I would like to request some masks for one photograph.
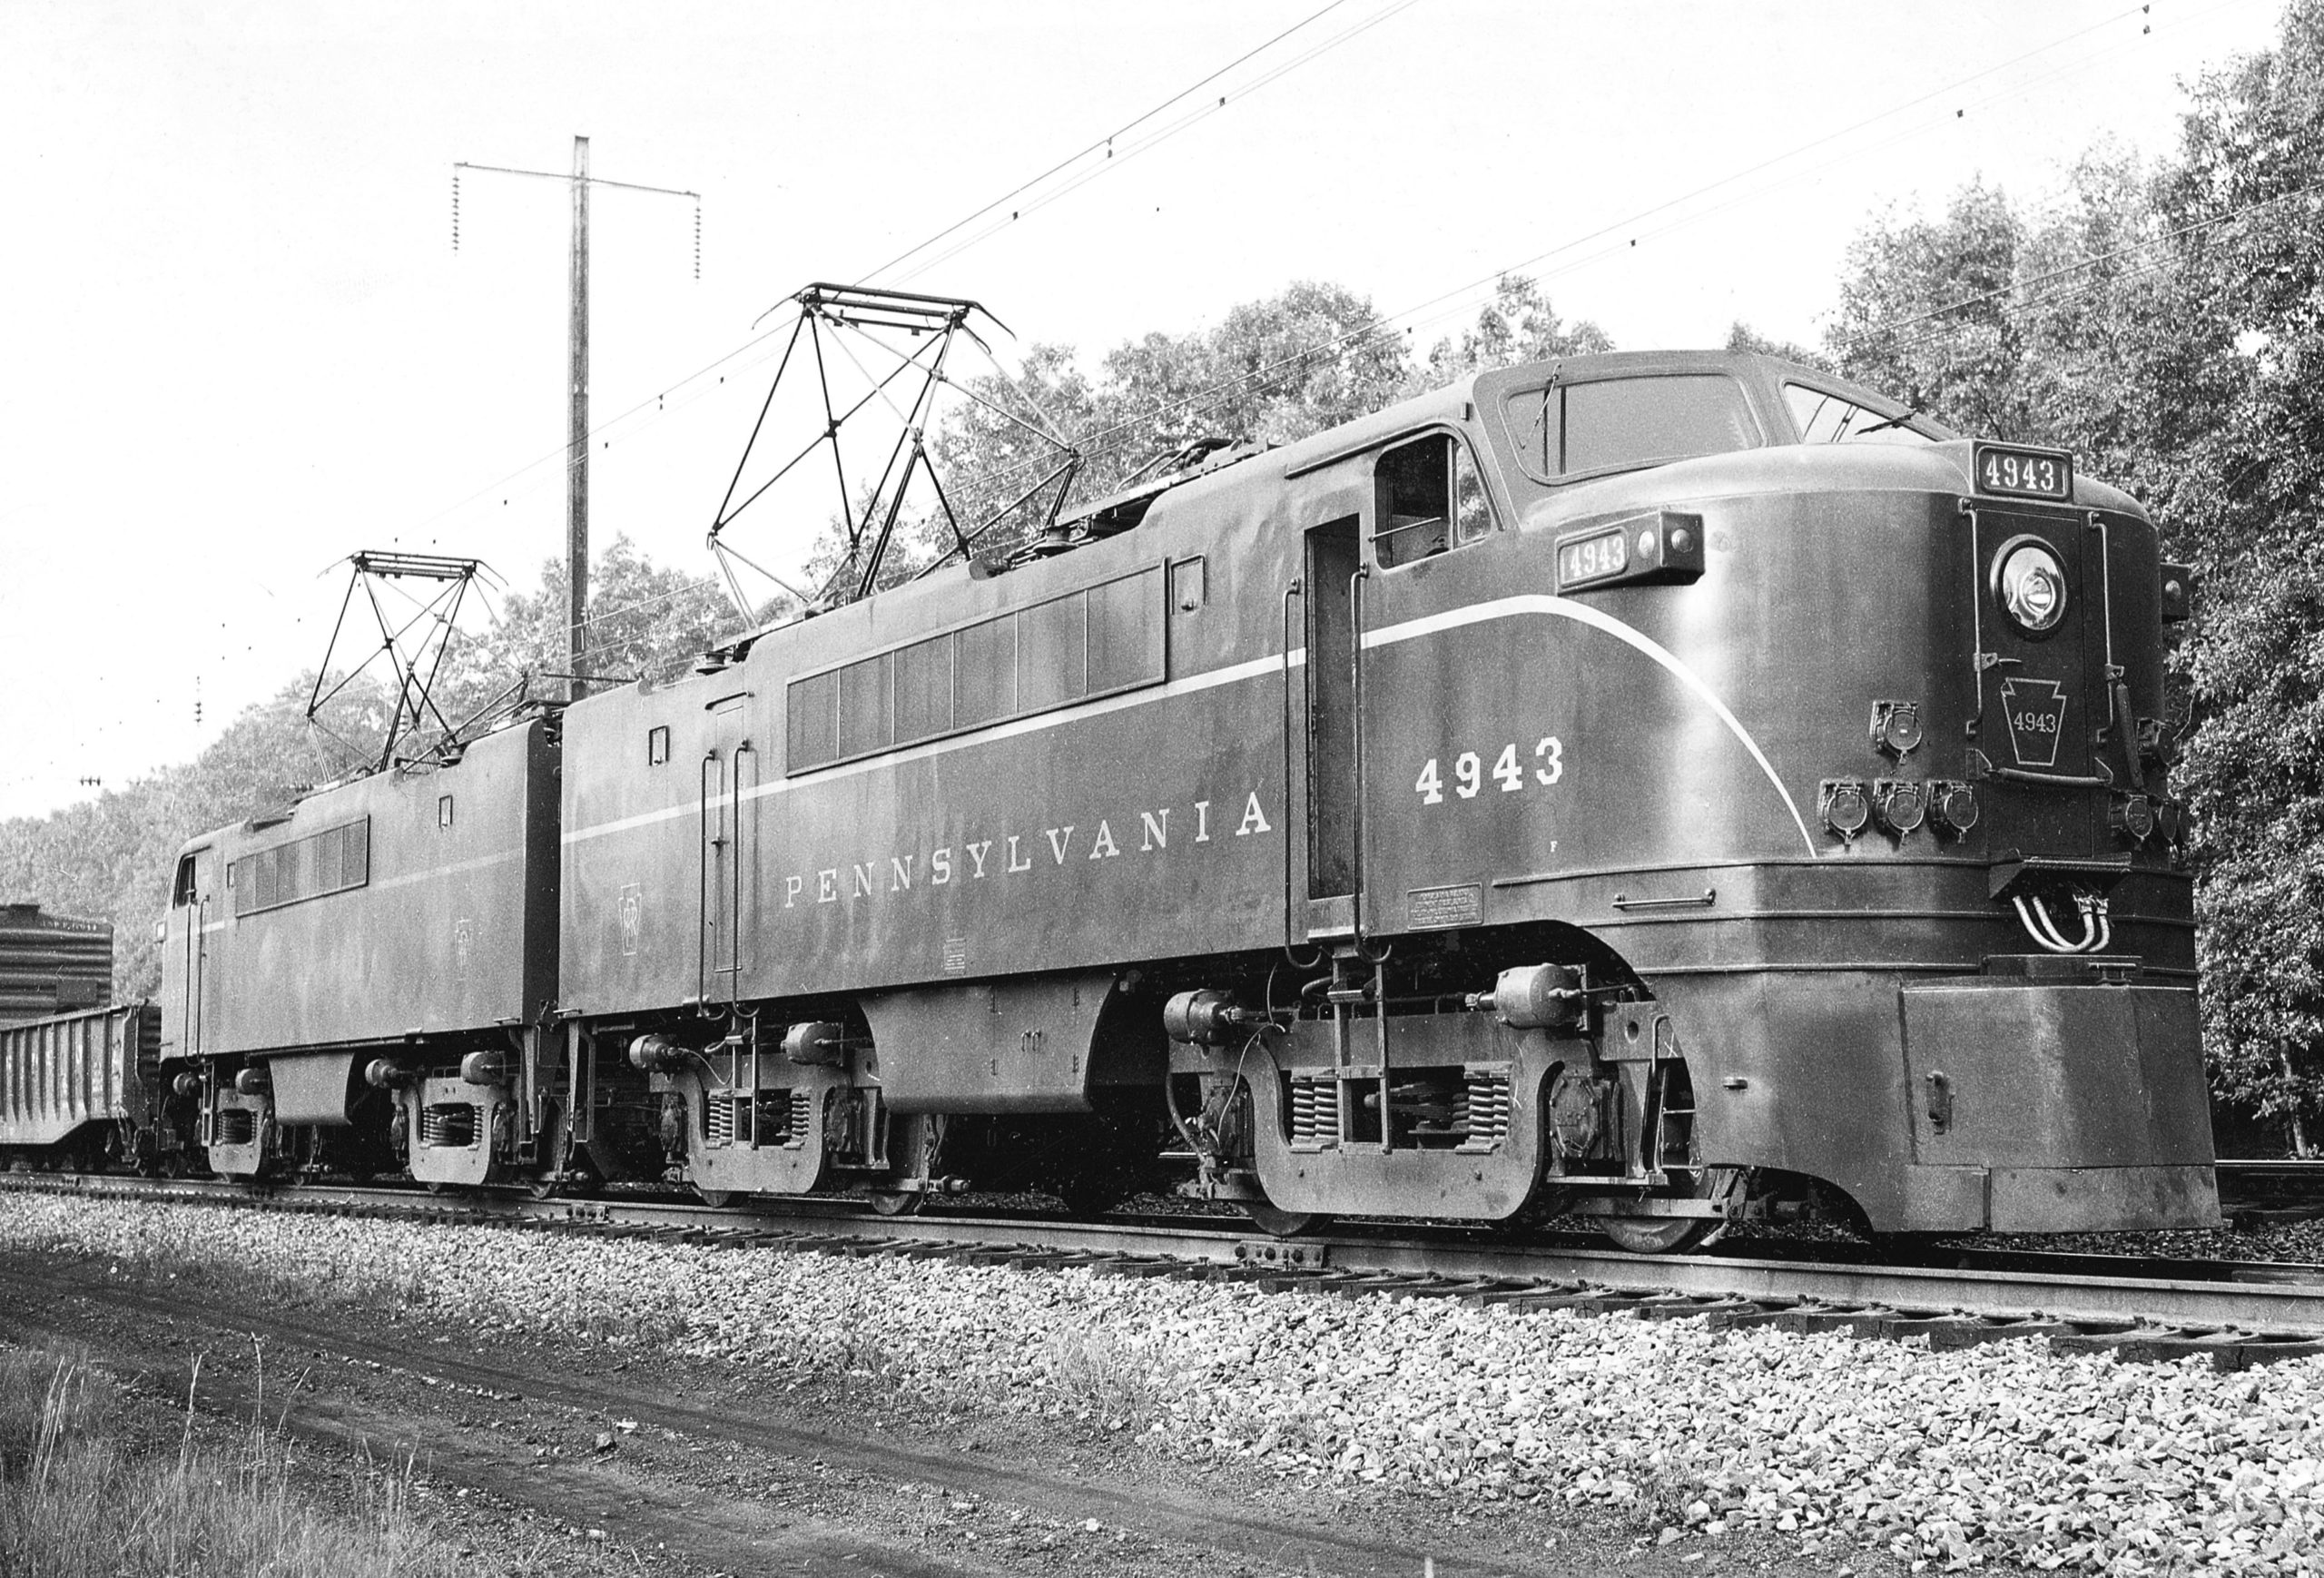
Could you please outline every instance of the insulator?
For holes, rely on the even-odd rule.
[[[1491,1000],[1501,1021],[1518,1029],[1553,1029],[1571,1027],[1581,1019],[1585,1005],[1579,976],[1571,970],[1554,964],[1546,963],[1510,968],[1500,972]]]
[[[829,1021],[808,1021],[791,1026],[784,1034],[782,1046],[785,1056],[794,1063],[810,1066],[844,1066],[849,1052],[843,1026]]]
[[[504,1050],[493,1049],[472,1052],[464,1057],[461,1063],[461,1077],[468,1083],[482,1086],[507,1084],[509,1075],[508,1056]]]

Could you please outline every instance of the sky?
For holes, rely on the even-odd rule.
[[[808,281],[861,281],[980,300],[1009,328],[991,345],[1004,366],[1033,342],[1075,346],[1084,365],[1146,331],[1187,332],[1300,279],[1335,281],[1368,297],[1421,350],[1470,321],[1502,271],[1533,274],[1565,317],[1594,319],[1626,350],[1718,344],[1737,320],[1779,339],[1817,341],[1853,236],[1883,213],[1935,215],[1972,178],[2039,202],[2098,143],[2154,157],[2174,145],[2189,84],[2273,38],[2279,0],[1972,0],[1901,7],[1810,0],[1357,0],[804,4],[274,0],[8,0],[0,6],[0,817],[44,813],[194,755],[239,712],[320,664],[358,549],[478,557],[518,592],[563,550],[569,182],[467,171],[452,242],[456,163],[566,173],[584,135],[596,177],[700,194],[699,272],[693,200],[601,186],[592,197],[591,538],[625,535],[656,563],[713,575],[704,539],[782,349],[780,305]],[[778,571],[796,567],[829,513],[822,498],[738,523],[735,545]]]

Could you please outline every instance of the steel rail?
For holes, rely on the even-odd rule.
[[[2014,1265],[2008,1251],[1977,1251],[2002,1264],[1965,1268],[1831,1263],[1722,1255],[1640,1257],[1615,1250],[1350,1234],[1277,1240],[1226,1219],[1181,1226],[969,1215],[879,1216],[846,1201],[803,1200],[742,1208],[615,1198],[536,1200],[509,1195],[450,1196],[359,1185],[302,1185],[286,1191],[203,1180],[155,1180],[97,1175],[0,1174],[0,1188],[94,1197],[270,1207],[295,1213],[382,1215],[438,1222],[628,1232],[673,1241],[921,1254],[1010,1252],[1134,1264],[1148,1274],[1380,1277],[1382,1292],[1431,1292],[1456,1285],[1504,1297],[1599,1289],[1624,1297],[1685,1297],[1918,1315],[1950,1314],[1995,1319],[2123,1323],[2190,1331],[2242,1330],[2324,1336],[2324,1266],[2223,1263],[2213,1279],[2107,1274],[2107,1262],[2135,1267],[2142,1262],[2105,1256],[2024,1256]]]

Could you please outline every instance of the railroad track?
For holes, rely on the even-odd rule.
[[[1354,1297],[1370,1293],[1673,1318],[1896,1338],[1924,1335],[1939,1348],[2032,1335],[2069,1349],[2110,1349],[2131,1361],[2203,1356],[2226,1370],[2324,1351],[2324,1266],[1974,1249],[1947,1251],[1951,1265],[1895,1265],[1769,1257],[1742,1252],[1647,1257],[1592,1248],[1361,1228],[1288,1241],[1257,1235],[1236,1218],[1078,1221],[1019,1213],[878,1215],[839,1201],[803,1200],[736,1208],[652,1198],[535,1199],[506,1195],[443,1196],[409,1188],[324,1184],[271,1192],[213,1180],[156,1180],[98,1175],[0,1174],[0,1190],[188,1202],[304,1214],[350,1215],[653,1239],[684,1244],[1088,1267],[1096,1274],[1253,1283],[1270,1289]]]

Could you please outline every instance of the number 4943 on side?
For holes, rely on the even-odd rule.
[[[1476,797],[1489,780],[1502,793],[1518,793],[1531,784],[1544,788],[1557,784],[1563,776],[1562,745],[1557,736],[1543,736],[1532,746],[1530,760],[1521,759],[1519,744],[1512,742],[1502,746],[1488,773],[1479,752],[1464,751],[1453,758],[1450,786],[1452,794],[1464,800]],[[1448,784],[1437,757],[1432,757],[1423,765],[1413,786],[1424,805],[1443,804]]]

